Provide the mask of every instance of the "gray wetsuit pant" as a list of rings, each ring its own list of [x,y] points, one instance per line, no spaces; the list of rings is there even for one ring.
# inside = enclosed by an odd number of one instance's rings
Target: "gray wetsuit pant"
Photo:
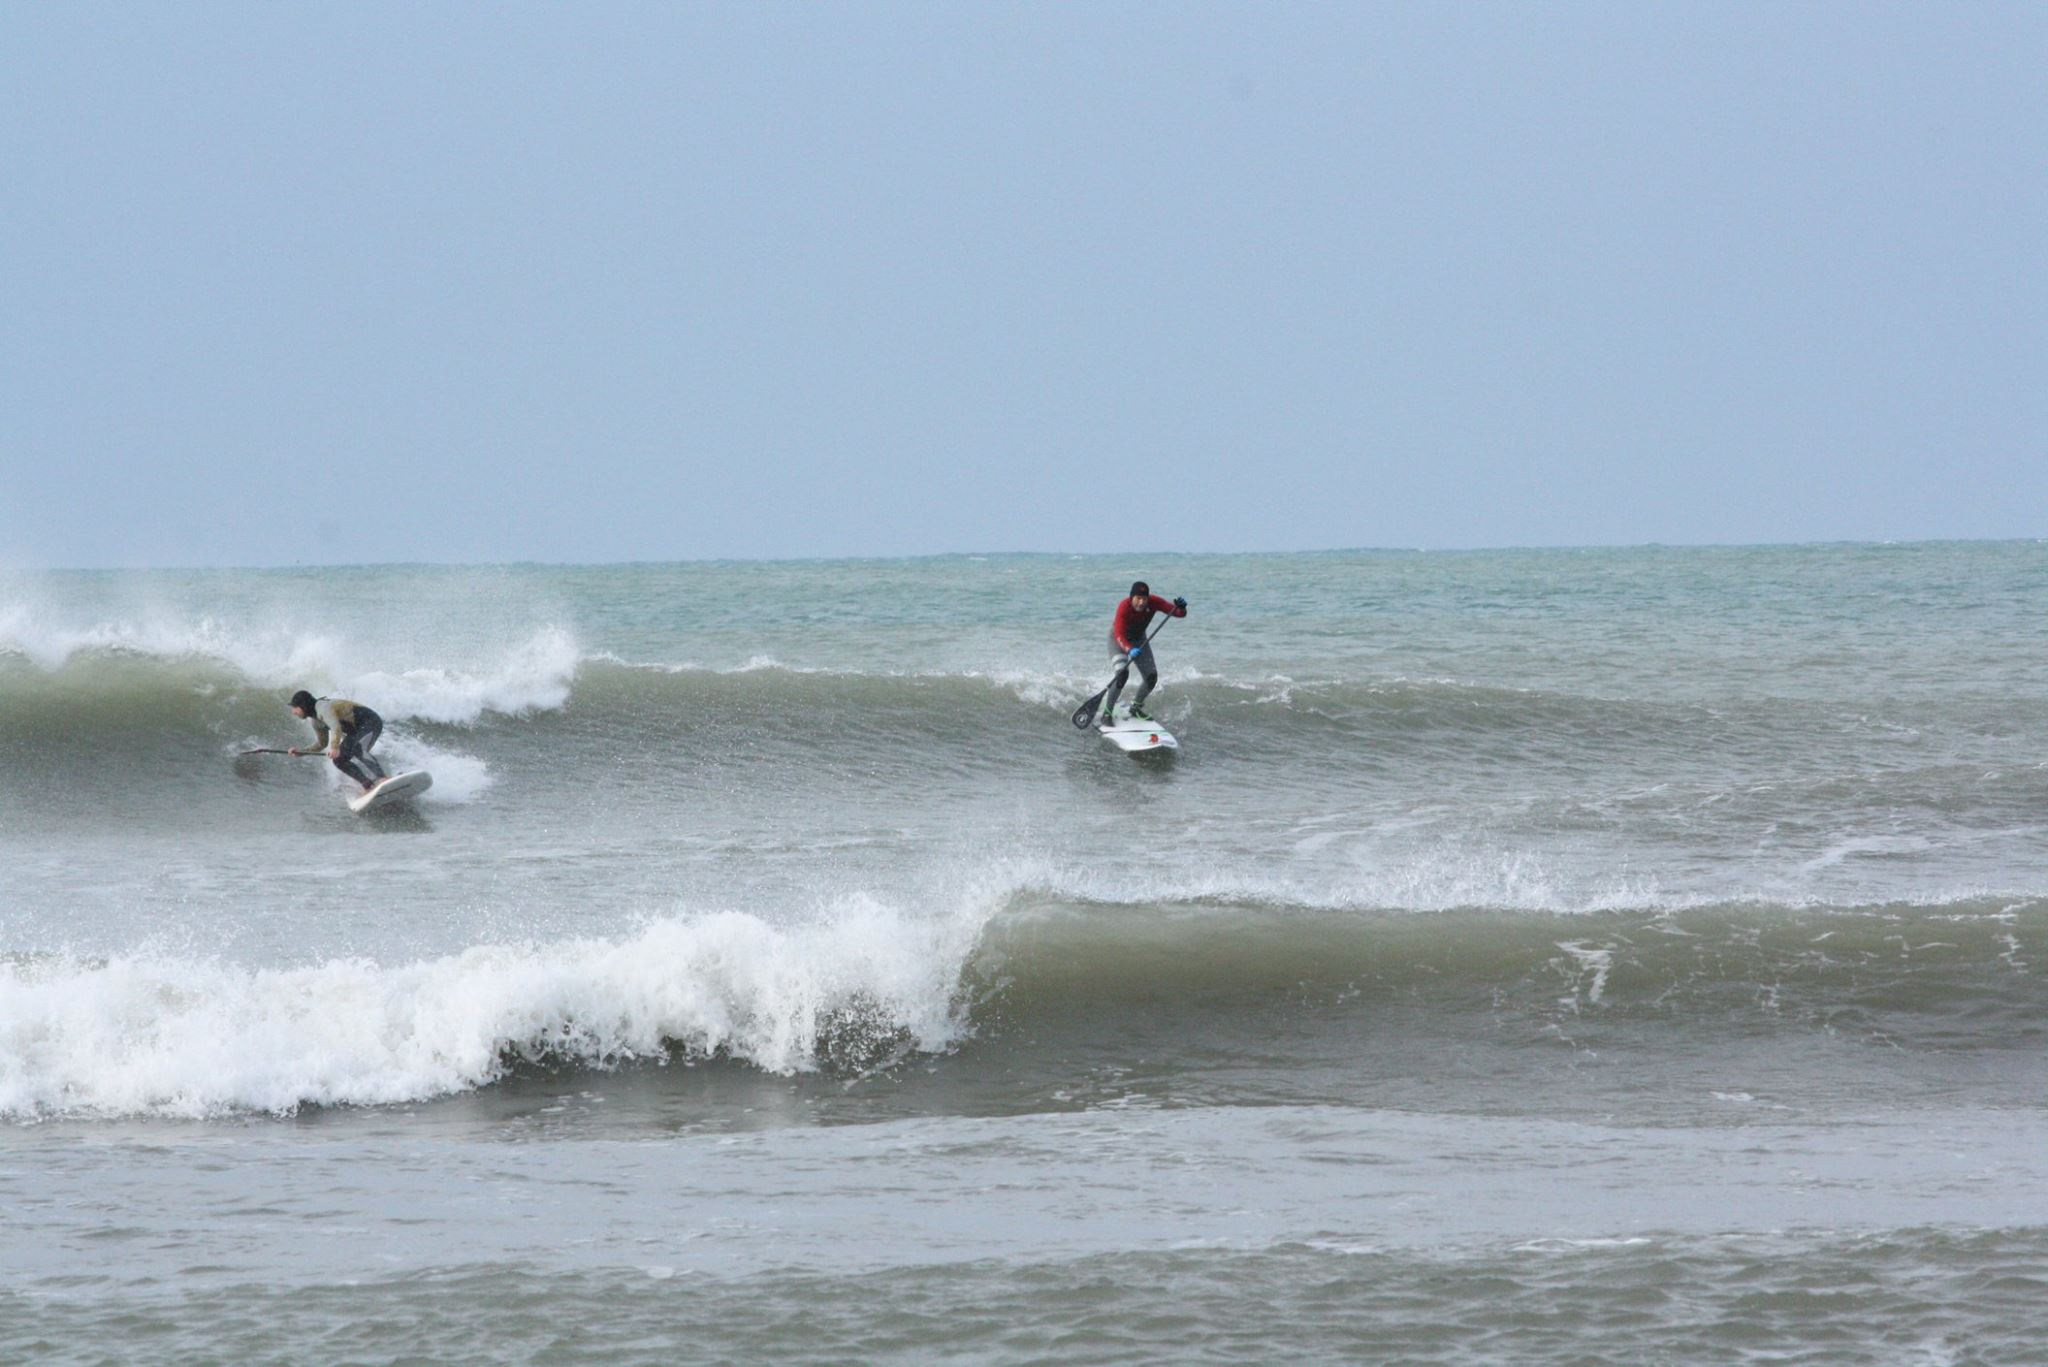
[[[1107,693],[1099,716],[1105,721],[1110,720],[1119,697],[1127,681],[1131,665],[1135,663],[1143,681],[1131,701],[1132,708],[1140,708],[1158,682],[1158,674],[1151,646],[1146,642],[1134,662],[1111,634],[1110,644],[1115,657],[1116,673]]]

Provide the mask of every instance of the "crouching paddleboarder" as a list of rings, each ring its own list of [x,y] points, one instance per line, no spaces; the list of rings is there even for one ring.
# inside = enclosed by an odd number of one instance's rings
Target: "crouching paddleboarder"
[[[347,699],[315,697],[303,688],[292,695],[289,708],[296,717],[312,722],[318,743],[314,749],[290,748],[289,753],[296,756],[324,750],[336,768],[367,791],[387,776],[382,766],[370,753],[381,736],[383,719],[369,707]]]

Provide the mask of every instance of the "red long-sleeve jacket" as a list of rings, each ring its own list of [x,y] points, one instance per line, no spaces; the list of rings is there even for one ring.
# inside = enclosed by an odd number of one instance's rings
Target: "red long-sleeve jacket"
[[[1162,613],[1175,617],[1186,617],[1186,610],[1155,593],[1148,596],[1147,606],[1142,611],[1134,607],[1130,597],[1123,598],[1116,607],[1112,631],[1113,639],[1120,648],[1127,650],[1144,642],[1147,630],[1154,616]]]

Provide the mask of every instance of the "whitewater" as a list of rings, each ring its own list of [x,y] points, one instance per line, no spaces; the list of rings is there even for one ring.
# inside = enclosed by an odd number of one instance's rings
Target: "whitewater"
[[[0,1212],[0,1358],[48,1361],[444,1357],[624,1361],[683,1328],[709,1360],[1167,1360],[1162,1342],[1204,1342],[1214,1360],[2023,1362],[2035,1351],[2048,1279],[2048,669],[2039,641],[2048,545],[1990,543],[1259,556],[1001,556],[882,561],[0,573]],[[1134,577],[1192,605],[1160,635],[1157,712],[1184,750],[1132,758],[1066,723],[1107,677],[1104,624]],[[283,701],[296,687],[365,701],[386,717],[385,758],[436,776],[414,808],[357,818],[325,763],[241,752],[308,741]]]

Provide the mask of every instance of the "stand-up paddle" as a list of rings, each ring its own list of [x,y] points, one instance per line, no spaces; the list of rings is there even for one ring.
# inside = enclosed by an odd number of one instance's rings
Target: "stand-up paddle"
[[[1073,714],[1071,720],[1076,728],[1085,731],[1094,724],[1095,716],[1109,690],[1116,683],[1114,678],[1104,688],[1084,702]],[[1145,638],[1147,645],[1163,629],[1167,622],[1173,620],[1171,616],[1165,616]],[[1129,669],[1129,663],[1119,668],[1120,674]]]

